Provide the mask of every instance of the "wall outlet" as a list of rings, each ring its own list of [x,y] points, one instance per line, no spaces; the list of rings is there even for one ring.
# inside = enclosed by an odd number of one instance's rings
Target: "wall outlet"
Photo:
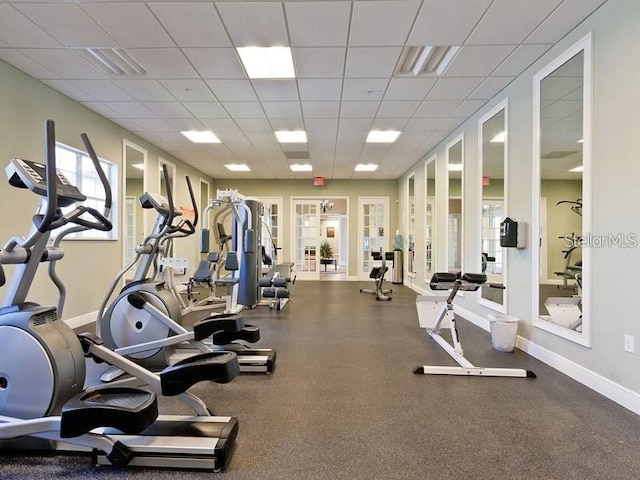
[[[624,350],[627,352],[631,353],[635,353],[635,346],[634,337],[630,335],[624,335]]]

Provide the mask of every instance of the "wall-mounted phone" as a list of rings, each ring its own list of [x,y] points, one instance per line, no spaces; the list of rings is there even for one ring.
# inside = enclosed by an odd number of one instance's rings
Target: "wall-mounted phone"
[[[508,217],[500,224],[500,247],[517,248],[519,249],[526,248],[527,226],[526,222],[519,222]]]

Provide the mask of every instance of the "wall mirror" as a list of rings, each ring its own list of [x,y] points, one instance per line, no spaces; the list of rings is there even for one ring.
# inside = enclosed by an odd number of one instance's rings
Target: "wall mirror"
[[[480,157],[479,181],[481,186],[480,212],[481,216],[480,232],[481,258],[480,270],[487,275],[487,281],[479,291],[479,303],[502,313],[506,313],[506,255],[500,244],[500,224],[505,217],[506,205],[505,189],[507,144],[507,102],[506,99],[479,120],[479,133],[480,143],[479,147]]]
[[[434,254],[435,232],[435,201],[436,191],[435,187],[436,181],[436,157],[432,157],[426,161],[425,166],[425,230],[424,234],[425,264],[425,281],[429,283],[433,273],[435,273],[435,259]]]
[[[538,136],[534,142],[534,161],[536,178],[534,205],[534,225],[539,226],[540,246],[534,251],[535,271],[534,320],[536,326],[586,346],[590,346],[589,300],[589,249],[582,247],[584,238],[590,230],[589,186],[591,103],[591,35],[576,44],[534,77],[534,101],[538,120],[535,126]]]
[[[463,168],[463,139],[461,135],[453,141],[447,148],[448,192],[447,244],[448,272],[458,272],[462,271],[463,247],[463,178],[464,173]]]
[[[139,203],[139,198],[146,190],[145,177],[144,173],[147,166],[147,151],[128,140],[123,140],[123,161],[124,167],[123,184],[124,200],[123,205],[124,209],[122,231],[124,232],[123,239],[123,266],[128,264],[135,256],[135,249],[143,240],[145,233],[145,213]]]
[[[407,275],[414,278],[416,273],[415,258],[415,174],[411,173],[407,180],[407,188],[408,196],[407,207],[408,209],[407,216]]]

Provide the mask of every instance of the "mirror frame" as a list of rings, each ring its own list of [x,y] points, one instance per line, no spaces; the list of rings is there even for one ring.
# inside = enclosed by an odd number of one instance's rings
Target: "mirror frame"
[[[450,241],[449,236],[449,210],[450,192],[449,185],[450,177],[449,173],[450,153],[451,148],[460,142],[461,146],[462,165],[460,194],[461,202],[461,213],[462,221],[460,227],[460,239],[461,237],[460,254],[461,270],[464,274],[464,255],[465,213],[464,203],[465,195],[465,169],[466,167],[464,133],[460,133],[451,140],[445,147],[446,173],[445,197],[446,199],[446,215],[444,224],[446,241],[445,244],[445,271],[449,272],[449,245]],[[460,291],[458,296],[464,296],[464,292]]]
[[[126,212],[123,210],[126,208],[127,180],[127,147],[137,151],[143,155],[143,191],[148,191],[148,186],[147,173],[149,164],[148,155],[148,151],[142,147],[123,137],[122,149],[121,180],[121,187],[122,197],[120,203],[121,207],[121,230],[125,236],[126,228]],[[124,267],[125,264],[126,257],[125,248],[125,241],[123,241],[121,256],[121,262]],[[143,212],[142,222],[145,229],[146,229],[149,213],[146,209]]]
[[[424,164],[424,177],[425,181],[424,186],[424,205],[425,209],[423,213],[425,216],[425,220],[424,224],[425,230],[423,249],[425,255],[423,268],[424,270],[425,283],[429,284],[432,276],[436,269],[436,258],[435,254],[437,217],[436,186],[437,172],[437,156],[433,155],[426,160]],[[433,198],[433,203],[431,215],[432,222],[431,227],[431,269],[427,271],[427,261],[426,250],[427,242],[426,229],[427,225],[426,216],[426,206],[429,198]],[[431,195],[428,186],[429,177],[427,173],[429,168],[433,164],[434,174],[433,178],[434,186],[433,196]]]
[[[411,278],[416,278],[416,226],[416,178],[415,171],[411,171],[407,176],[406,191],[406,203],[407,207],[406,212],[406,240],[407,244],[406,255],[406,263],[405,267],[406,275]],[[411,181],[413,184],[413,221],[412,223],[411,204],[411,190],[409,186]],[[413,261],[410,263],[410,245],[411,239],[413,242]],[[413,269],[408,268],[411,263]]]
[[[482,180],[484,171],[483,144],[483,131],[484,124],[491,119],[501,111],[504,111],[504,118],[505,138],[503,147],[504,151],[503,170],[503,212],[505,219],[508,215],[508,187],[509,157],[508,153],[509,131],[509,125],[508,98],[505,98],[496,105],[478,120],[478,159],[479,163],[477,185],[479,185],[478,192],[478,198],[479,218],[477,236],[482,243],[482,221],[483,199],[483,191]],[[506,314],[508,310],[508,289],[503,290],[503,302],[502,304],[483,298],[480,289],[477,294],[477,303],[500,313]],[[503,248],[502,263],[502,284],[508,286],[508,250]],[[481,265],[482,246],[480,243],[480,248],[477,254],[476,265]]]
[[[539,318],[540,251],[539,247],[541,228],[540,220],[541,168],[540,150],[541,130],[540,124],[541,88],[541,81],[576,55],[583,51],[583,140],[582,213],[582,236],[589,236],[591,231],[591,184],[592,142],[592,65],[593,35],[591,31],[557,57],[533,77],[533,153],[532,230],[531,234],[532,256],[532,312],[533,326],[586,347],[591,347],[591,254],[589,248],[583,248],[582,254],[583,262],[582,293],[582,331],[578,332]]]

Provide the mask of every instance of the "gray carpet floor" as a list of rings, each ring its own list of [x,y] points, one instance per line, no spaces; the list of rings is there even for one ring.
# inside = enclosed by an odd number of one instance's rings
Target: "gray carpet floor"
[[[226,385],[200,384],[192,388],[217,414],[237,416],[240,428],[233,457],[223,473],[142,469],[119,470],[92,467],[88,457],[1,454],[0,478],[7,479],[209,479],[215,475],[222,480],[391,479],[564,479],[640,479],[640,417],[519,351],[508,353],[493,351],[489,334],[463,320],[458,323],[467,358],[477,365],[522,367],[535,371],[537,379],[429,376],[412,374],[413,367],[424,364],[453,365],[452,361],[418,326],[414,291],[393,284],[392,302],[380,302],[358,290],[369,282],[299,282],[292,286],[292,300],[282,312],[262,307],[244,313],[247,322],[261,326],[261,344],[278,350],[277,368],[272,375],[243,375]],[[165,413],[183,413],[181,407],[164,400],[161,406]],[[100,367],[92,366],[92,379]]]

